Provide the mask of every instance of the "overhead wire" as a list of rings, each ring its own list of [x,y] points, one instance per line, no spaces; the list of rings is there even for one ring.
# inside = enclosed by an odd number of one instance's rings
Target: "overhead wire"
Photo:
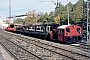
[[[27,7],[16,12],[14,13],[17,13],[24,10],[29,7],[31,7],[38,4],[42,2],[55,2],[53,0],[51,1],[46,1],[42,0],[44,1],[40,1],[34,4]]]
[[[1,0],[0,1],[0,5],[1,5],[3,1]]]
[[[0,4],[1,2],[3,0],[0,0]]]
[[[22,6],[23,4],[27,4],[29,0],[19,5],[18,7]]]
[[[29,7],[31,7],[40,3],[42,2],[40,1],[36,3],[27,7],[16,12],[14,13],[17,13]]]
[[[4,4],[6,0],[4,0],[0,5],[0,6]]]

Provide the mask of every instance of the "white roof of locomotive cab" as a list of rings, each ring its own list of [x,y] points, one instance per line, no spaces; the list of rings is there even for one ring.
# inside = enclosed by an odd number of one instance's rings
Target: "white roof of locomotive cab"
[[[58,29],[64,29],[68,26],[70,26],[70,24],[68,25],[63,25],[58,27]]]

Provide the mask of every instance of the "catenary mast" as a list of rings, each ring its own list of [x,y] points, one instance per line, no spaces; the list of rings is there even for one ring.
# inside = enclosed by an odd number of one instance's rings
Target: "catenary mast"
[[[90,0],[85,1],[83,0],[83,19],[82,20],[83,24],[82,22],[83,34],[83,40],[85,43],[89,43],[90,41]]]
[[[9,0],[9,18],[11,24],[11,0]]]

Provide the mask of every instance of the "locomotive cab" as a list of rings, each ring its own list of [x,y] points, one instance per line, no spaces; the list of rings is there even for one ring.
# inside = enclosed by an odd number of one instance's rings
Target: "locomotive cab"
[[[74,25],[61,25],[63,26],[59,26],[58,29],[58,40],[66,43],[72,43],[81,42],[82,38],[82,30],[80,26]]]

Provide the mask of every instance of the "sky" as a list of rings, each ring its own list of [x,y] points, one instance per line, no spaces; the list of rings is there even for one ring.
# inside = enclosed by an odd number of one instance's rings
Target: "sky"
[[[53,4],[52,0],[15,0],[11,0],[11,16],[18,15],[25,14],[29,11],[36,10],[36,12],[47,12],[54,11],[55,7],[54,2]],[[9,16],[9,0],[0,0],[0,18],[3,19],[7,19],[5,18]],[[67,3],[67,0],[58,0],[64,5],[68,4]],[[74,4],[79,0],[68,0],[68,1],[73,3]],[[53,0],[55,2],[56,4],[57,0]]]

